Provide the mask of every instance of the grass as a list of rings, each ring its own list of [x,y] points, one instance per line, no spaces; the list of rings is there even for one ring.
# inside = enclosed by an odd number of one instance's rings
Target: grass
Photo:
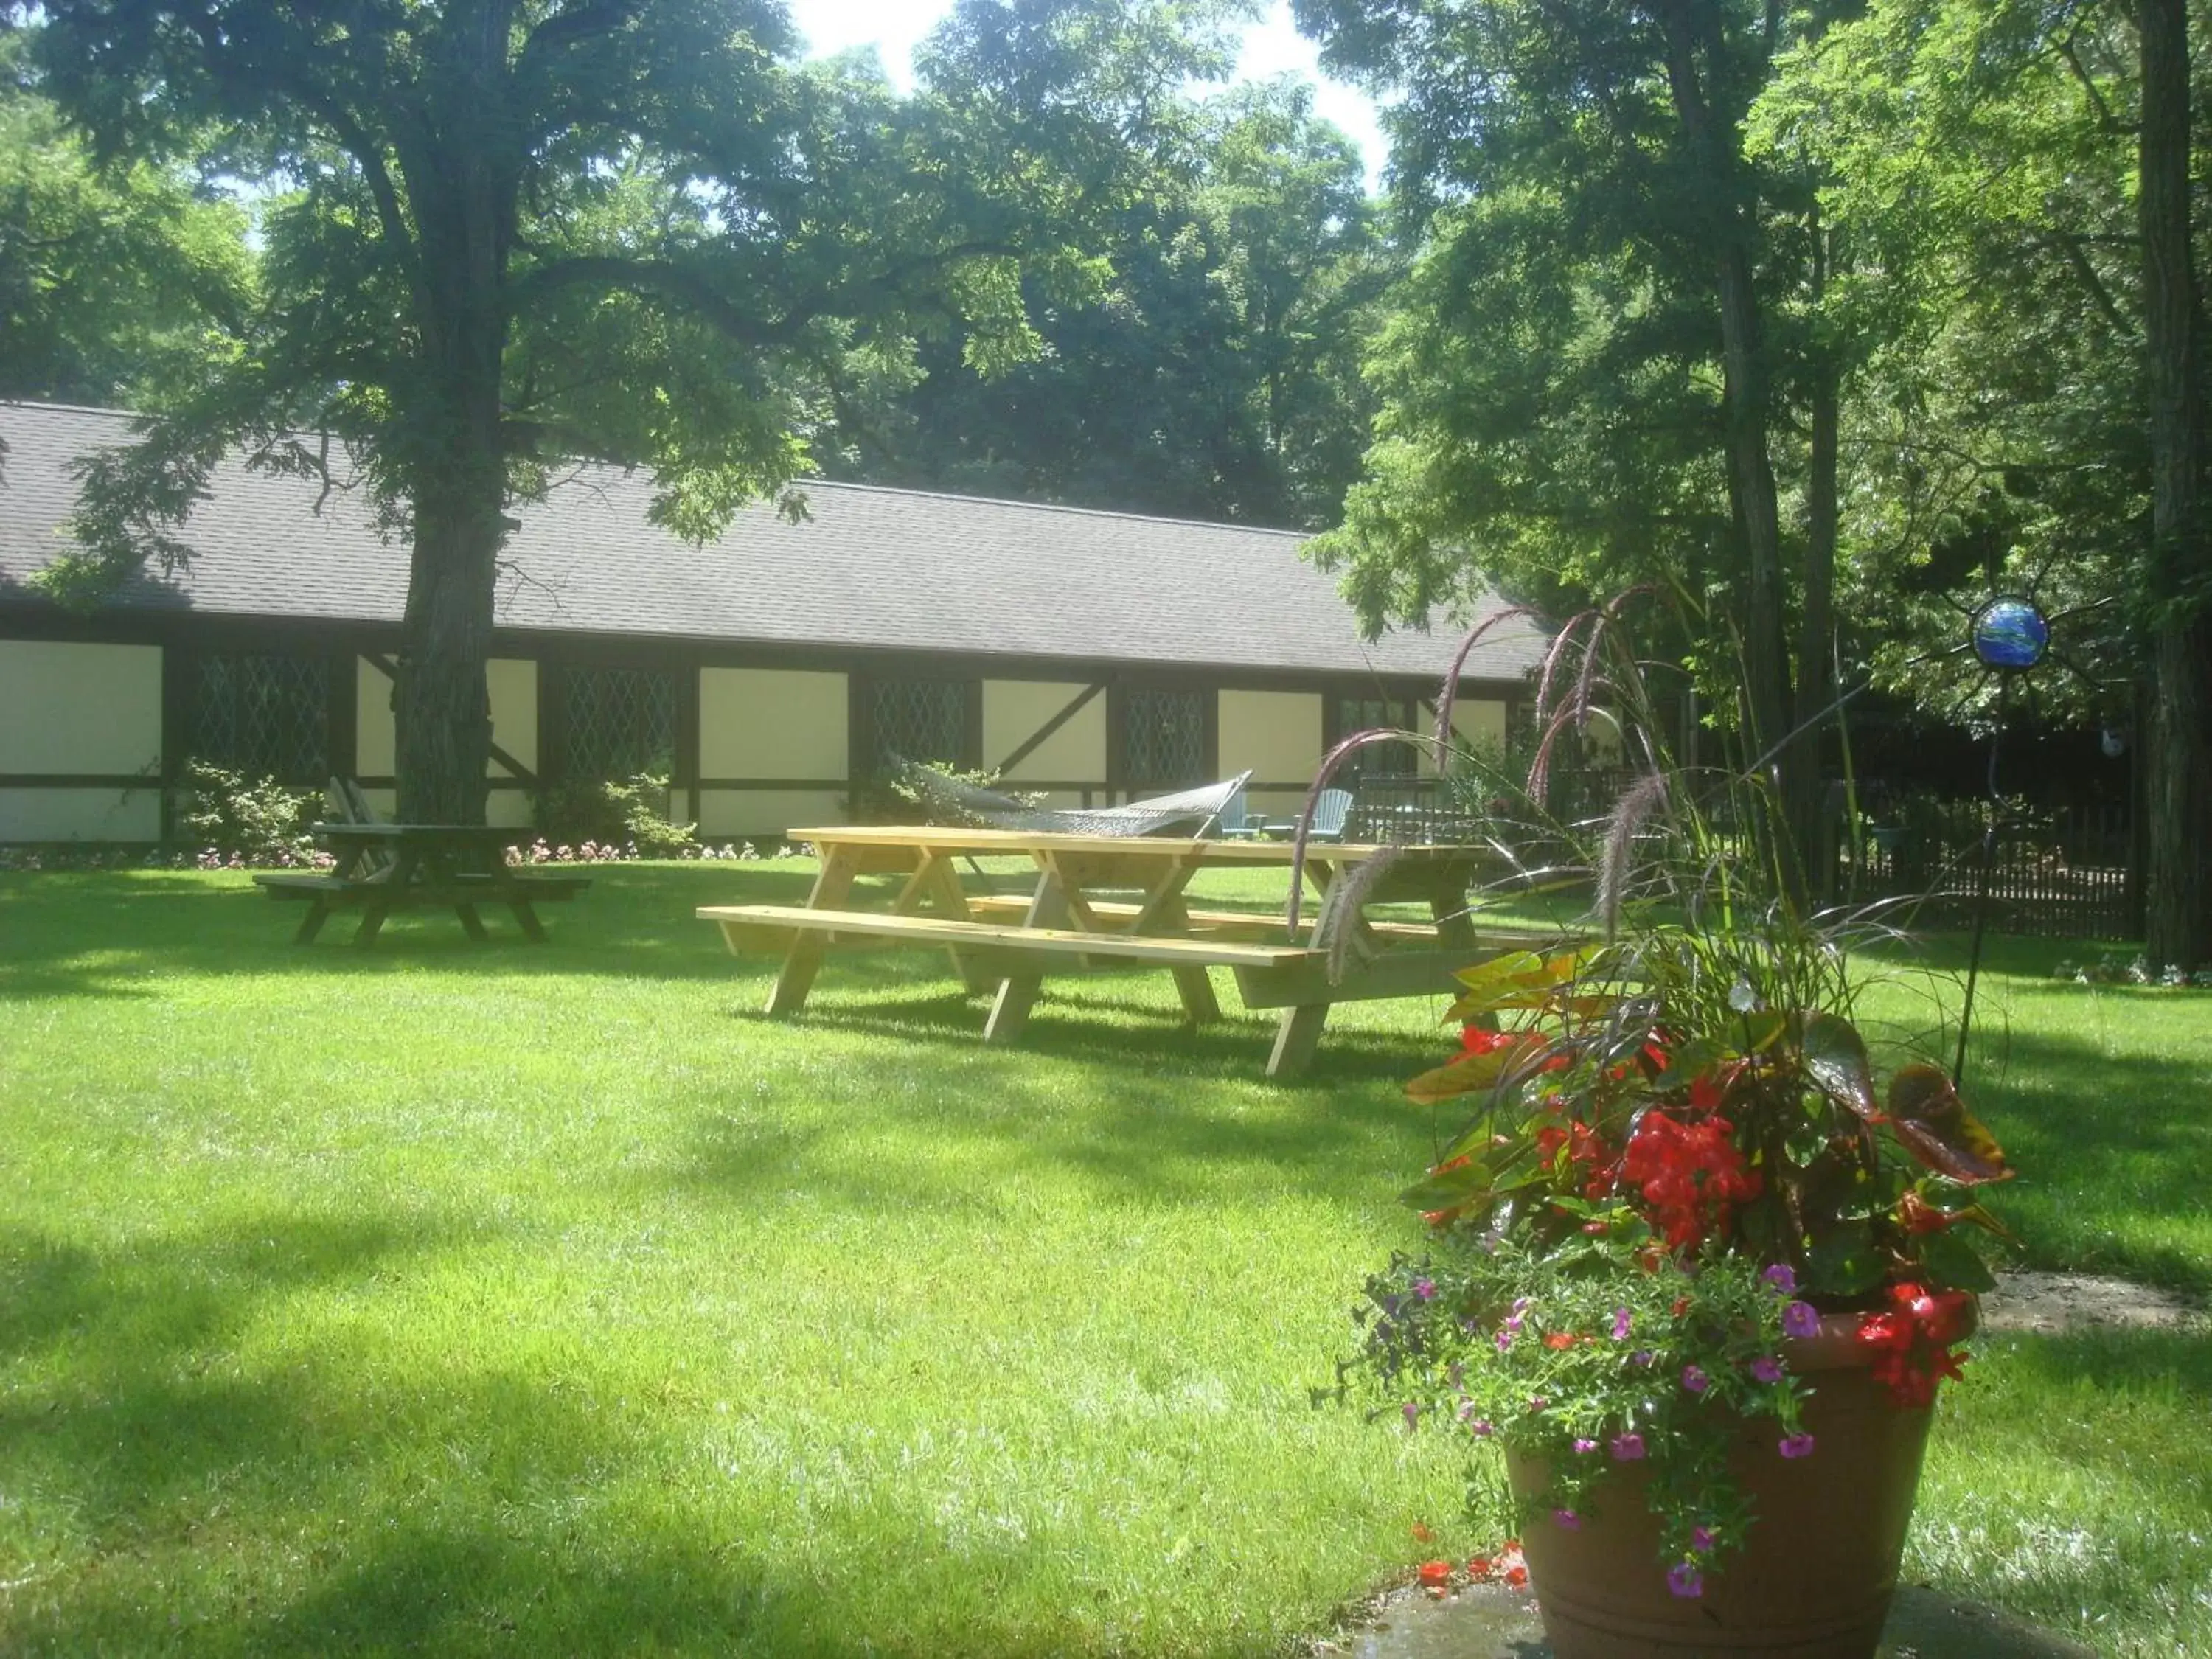
[[[780,865],[603,868],[543,949],[471,946],[448,917],[396,921],[374,951],[286,944],[292,919],[233,875],[0,875],[0,1650],[12,1653],[677,1652],[773,1655],[1282,1653],[1414,1559],[1495,1541],[1496,1517],[1460,1516],[1457,1454],[1307,1403],[1349,1336],[1343,1312],[1362,1273],[1415,1232],[1390,1196],[1432,1144],[1397,1084],[1434,1054],[1443,998],[1340,1010],[1310,1082],[1265,1084],[1266,1020],[1186,1032],[1164,975],[1112,974],[1049,989],[1019,1050],[983,1049],[980,1013],[933,957],[836,959],[797,1025],[757,1018],[770,964],[730,959],[690,911],[697,902],[796,900],[811,871]],[[2203,1337],[1994,1343],[1946,1407],[1913,1547],[1917,1574],[2136,1655],[2212,1648]],[[2169,994],[2045,983],[2053,950],[2007,945],[1977,1066],[1991,1122],[2032,1176],[2005,1196],[2029,1259],[2212,1285],[2203,1095],[2212,1066],[2212,1004]],[[1206,900],[1262,904],[1264,877],[1228,876]],[[1896,1024],[1916,1017],[1902,990],[1875,993]]]

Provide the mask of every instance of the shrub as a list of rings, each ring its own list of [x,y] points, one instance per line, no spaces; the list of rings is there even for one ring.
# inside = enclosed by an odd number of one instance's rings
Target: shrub
[[[252,866],[292,866],[313,863],[316,853],[307,827],[319,813],[320,798],[316,791],[289,787],[271,776],[250,779],[240,774],[196,760],[186,767],[184,780],[187,793],[179,824],[185,839],[229,860]]]

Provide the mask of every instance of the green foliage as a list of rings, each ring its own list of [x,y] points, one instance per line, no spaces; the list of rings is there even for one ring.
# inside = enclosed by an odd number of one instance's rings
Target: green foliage
[[[543,832],[559,842],[633,848],[637,856],[653,858],[678,857],[699,848],[695,824],[673,822],[667,813],[671,782],[667,774],[646,772],[622,781],[572,781],[540,793],[538,801],[538,823]]]
[[[1785,1297],[1748,1261],[1723,1255],[1650,1272],[1634,1261],[1641,1241],[1624,1233],[1581,1238],[1557,1250],[1536,1251],[1511,1234],[1490,1249],[1395,1259],[1387,1272],[1370,1278],[1355,1317],[1365,1330],[1361,1351],[1344,1369],[1382,1419],[1437,1425],[1545,1463],[1549,1484],[1523,1499],[1515,1520],[1522,1527],[1575,1524],[1604,1498],[1609,1478],[1628,1463],[1649,1472],[1666,1561],[1704,1564],[1739,1547],[1756,1516],[1729,1472],[1729,1455],[1746,1417],[1770,1419],[1777,1443],[1796,1437],[1807,1385],[1784,1365]]]
[[[856,400],[839,450],[824,463],[840,476],[1138,511],[1304,526],[1330,521],[1357,467],[1371,405],[1358,363],[1393,264],[1352,146],[1313,115],[1304,90],[1281,85],[1246,88],[1200,104],[1173,93],[1181,119],[1144,158],[1145,185],[1103,226],[1097,285],[1088,294],[1058,293],[1044,273],[1031,275],[1022,290],[1040,345],[1032,360],[975,373],[977,341],[968,327],[921,344],[918,385],[883,386],[878,404]]]
[[[0,397],[127,404],[158,400],[198,374],[252,302],[254,275],[243,210],[179,167],[147,162],[102,166],[64,123],[29,70],[25,35],[0,32]]]
[[[246,865],[283,866],[311,862],[315,847],[307,827],[319,816],[320,797],[315,791],[288,787],[270,776],[255,779],[202,762],[192,762],[183,774],[186,797],[178,818],[179,827],[195,847],[242,860]]]

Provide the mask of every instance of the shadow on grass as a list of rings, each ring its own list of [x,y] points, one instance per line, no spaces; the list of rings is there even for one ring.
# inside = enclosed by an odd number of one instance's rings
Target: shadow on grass
[[[2035,1265],[2110,1270],[2180,1288],[2212,1292],[2212,1202],[2203,1176],[2212,1165],[2212,1120],[2203,1109],[2212,1072],[2206,1064],[2136,1052],[2117,1065],[2094,1036],[2046,1026],[1990,1036],[1968,1089],[2020,1175],[1992,1203],[2018,1224]]]
[[[541,946],[526,941],[504,908],[484,907],[489,942],[470,941],[451,910],[403,913],[390,919],[372,946],[355,947],[356,915],[336,914],[312,946],[291,944],[302,907],[275,902],[239,876],[144,872],[0,876],[0,994],[12,998],[146,995],[148,983],[177,975],[371,977],[435,969],[482,968],[506,975],[571,975],[708,980],[746,965],[728,956],[715,929],[692,915],[699,905],[733,902],[801,902],[812,884],[811,866],[796,861],[668,866],[596,866],[586,872],[594,886],[571,902],[538,908],[550,939]]]
[[[35,1564],[12,1561],[0,1527],[0,1565],[20,1568],[0,1601],[0,1650],[11,1654],[262,1654],[799,1650],[756,1633],[769,1626],[805,1634],[805,1651],[836,1655],[865,1650],[821,1586],[777,1586],[729,1543],[716,1543],[664,1508],[635,1526],[601,1512],[606,1488],[655,1456],[648,1417],[611,1411],[591,1390],[433,1367],[419,1379],[384,1356],[348,1356],[343,1340],[288,1346],[278,1305],[297,1291],[356,1286],[368,1296],[405,1275],[410,1254],[441,1243],[434,1227],[258,1216],[230,1225],[155,1237],[100,1255],[19,1230],[0,1243],[0,1488],[46,1547]]]

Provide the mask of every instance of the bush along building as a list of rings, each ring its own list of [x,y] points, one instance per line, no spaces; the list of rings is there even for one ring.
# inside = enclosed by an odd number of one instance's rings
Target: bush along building
[[[797,518],[760,502],[708,544],[690,545],[649,522],[645,476],[586,464],[517,516],[501,587],[489,687],[494,723],[489,811],[493,822],[527,827],[560,792],[651,772],[670,779],[670,813],[710,837],[762,836],[882,810],[878,790],[894,756],[989,773],[1054,804],[1105,804],[1251,770],[1254,808],[1286,817],[1335,737],[1371,725],[1421,726],[1461,630],[1407,631],[1364,643],[1332,578],[1302,561],[1293,533],[811,481]],[[152,842],[174,835],[184,770],[195,761],[307,787],[349,775],[388,811],[394,765],[390,692],[407,571],[405,545],[380,538],[362,502],[344,489],[226,463],[181,533],[195,556],[176,572],[149,571],[88,615],[57,608],[28,580],[66,546],[77,458],[131,440],[126,415],[51,404],[0,405],[0,842]],[[1543,641],[1516,618],[1493,629],[1467,665],[1455,725],[1473,743],[1502,741]],[[1422,765],[1410,749],[1372,751],[1370,777]]]

